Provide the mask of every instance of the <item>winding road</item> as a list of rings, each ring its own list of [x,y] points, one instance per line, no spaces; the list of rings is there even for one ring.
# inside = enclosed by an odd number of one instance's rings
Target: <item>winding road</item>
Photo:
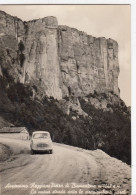
[[[83,190],[87,190],[81,194],[87,194],[88,189],[94,190],[95,185],[116,185],[116,190],[125,190],[126,194],[130,192],[130,167],[124,163],[114,158],[112,158],[100,150],[92,151],[88,151],[81,149],[59,144],[54,143],[54,149],[53,154],[42,154],[30,155],[30,141],[13,139],[10,138],[0,137],[0,142],[10,147],[10,148],[13,153],[7,161],[0,163],[1,194],[2,195],[17,195],[40,194],[59,194],[57,195],[66,194],[77,194]],[[67,184],[67,188],[63,187]]]

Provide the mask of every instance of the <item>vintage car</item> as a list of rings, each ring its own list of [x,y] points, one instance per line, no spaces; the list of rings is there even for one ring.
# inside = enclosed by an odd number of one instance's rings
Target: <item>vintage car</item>
[[[36,131],[32,133],[31,141],[30,143],[31,153],[34,154],[37,152],[47,152],[51,154],[53,153],[53,145],[50,135],[50,133],[46,131]]]

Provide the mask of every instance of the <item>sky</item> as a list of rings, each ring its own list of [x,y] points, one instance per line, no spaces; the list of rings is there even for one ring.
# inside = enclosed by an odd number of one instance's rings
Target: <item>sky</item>
[[[53,16],[57,17],[58,23],[60,25],[65,25],[76,28],[79,30],[86,32],[86,33],[95,37],[100,37],[111,38],[117,41],[119,45],[119,60],[120,72],[118,81],[120,90],[120,95],[121,99],[125,102],[127,106],[131,106],[131,58],[130,60],[131,53],[130,38],[131,40],[130,33],[131,35],[130,29],[131,30],[130,16],[131,9],[130,5],[0,5],[0,10],[2,10],[13,16],[16,16],[21,19],[25,21],[41,18],[49,16]]]

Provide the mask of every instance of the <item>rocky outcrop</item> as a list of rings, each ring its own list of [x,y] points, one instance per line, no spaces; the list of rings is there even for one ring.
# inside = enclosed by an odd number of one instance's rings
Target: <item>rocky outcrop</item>
[[[16,82],[27,83],[41,87],[47,96],[52,96],[57,99],[61,99],[67,96],[76,96],[74,97],[85,96],[95,91],[100,92],[105,92],[112,91],[119,96],[118,81],[119,70],[118,57],[118,46],[117,42],[111,39],[100,38],[96,38],[83,32],[79,31],[76,29],[65,26],[59,26],[56,17],[48,17],[41,19],[25,22],[22,21],[16,17],[13,17],[1,11],[0,14],[0,75],[2,75],[6,72],[12,76]]]
[[[59,49],[60,63],[62,78],[64,85],[67,89],[70,88],[70,92],[79,96],[83,95],[84,96],[91,93],[95,90],[99,92],[113,91],[117,94],[119,94],[118,87],[118,76],[119,72],[118,57],[118,43],[111,39],[106,40],[105,38],[96,38],[86,34],[86,33],[77,30],[66,26],[59,26]]]

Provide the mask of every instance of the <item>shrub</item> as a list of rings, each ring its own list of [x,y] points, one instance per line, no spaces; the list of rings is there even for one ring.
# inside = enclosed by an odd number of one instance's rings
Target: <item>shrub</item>
[[[23,65],[25,60],[25,56],[22,52],[19,56],[20,64],[21,68]]]
[[[22,40],[21,39],[18,45],[19,51],[22,53],[24,51],[25,47]]]

